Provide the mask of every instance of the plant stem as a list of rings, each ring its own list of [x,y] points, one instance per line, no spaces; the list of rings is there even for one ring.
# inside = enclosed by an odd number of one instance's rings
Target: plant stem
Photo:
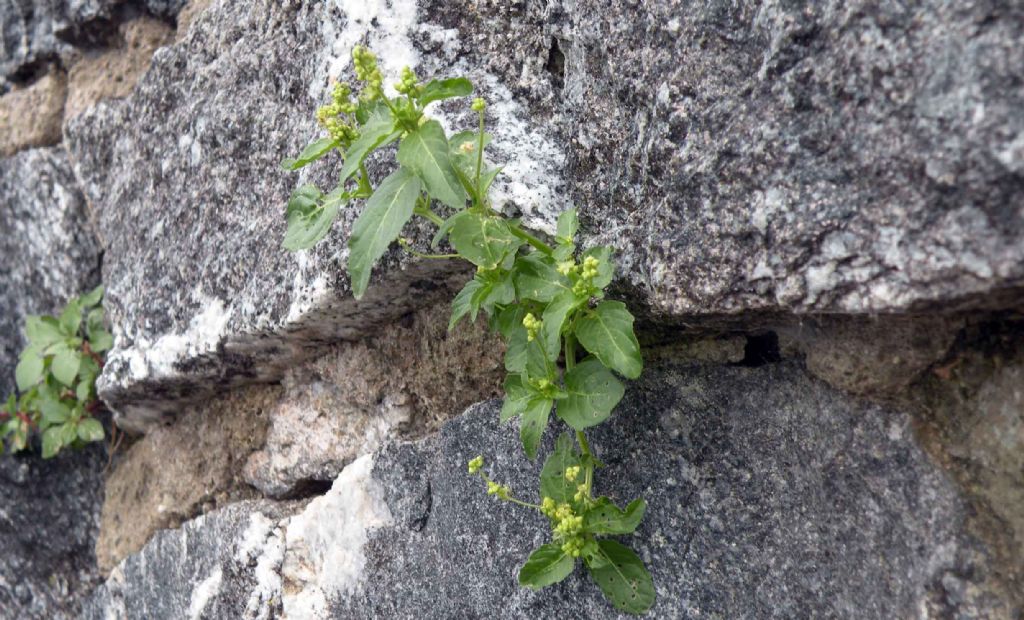
[[[518,226],[513,225],[509,227],[513,235],[521,239],[545,254],[552,255],[554,251],[551,247],[536,237],[527,232]]]
[[[422,253],[412,248],[410,244],[405,239],[399,238],[399,244],[409,253],[420,258],[431,259],[449,259],[460,258],[460,254],[430,254]]]
[[[440,226],[444,224],[444,220],[427,206],[422,207],[417,207],[414,209],[414,213],[423,217],[429,220],[436,225]]]
[[[479,110],[479,122],[478,155],[476,164],[475,183],[478,194],[480,191],[480,177],[482,165],[482,157],[484,145],[484,110]]]
[[[565,362],[566,370],[570,371],[575,367],[576,363],[575,355],[576,343],[575,337],[573,333],[568,333],[565,338]]]

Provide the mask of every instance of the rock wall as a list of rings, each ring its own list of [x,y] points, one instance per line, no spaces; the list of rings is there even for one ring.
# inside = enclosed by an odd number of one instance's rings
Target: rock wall
[[[0,615],[18,617],[172,618],[613,617],[594,587],[577,576],[538,594],[517,588],[514,572],[545,531],[533,516],[490,501],[463,472],[466,459],[486,452],[492,475],[532,490],[538,467],[521,457],[514,429],[496,425],[502,350],[481,325],[452,336],[443,329],[447,301],[469,275],[459,265],[418,260],[393,247],[362,301],[354,301],[343,266],[356,209],[347,210],[321,245],[293,255],[280,248],[286,197],[299,182],[329,182],[336,158],[291,175],[277,163],[318,134],[312,115],[332,78],[350,78],[349,51],[358,42],[378,49],[388,82],[408,63],[421,75],[467,75],[488,100],[495,161],[506,165],[495,189],[499,208],[543,233],[568,204],[579,207],[585,244],[613,244],[621,270],[613,288],[636,312],[647,370],[593,442],[609,473],[601,481],[613,497],[646,496],[649,514],[632,541],[654,573],[658,596],[652,617],[1020,618],[1024,612],[1024,153],[1024,11],[1012,1],[857,2],[546,0],[277,0],[16,2],[0,7],[0,202],[3,330],[0,385],[10,387],[23,318],[103,280],[115,343],[99,385],[101,397],[133,440],[110,459],[99,449],[43,465],[29,456],[0,460],[0,536],[16,550],[0,559]],[[448,102],[433,111],[451,128],[473,122],[464,102]],[[69,528],[34,515],[75,516]],[[374,159],[369,171],[382,175],[388,161]]]

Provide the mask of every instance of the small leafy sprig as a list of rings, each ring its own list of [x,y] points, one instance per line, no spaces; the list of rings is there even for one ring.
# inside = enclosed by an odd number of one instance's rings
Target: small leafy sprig
[[[112,346],[113,339],[104,326],[104,312],[101,305],[103,290],[102,286],[82,296],[71,299],[58,317],[48,316],[28,316],[24,327],[28,345],[21,353],[14,373],[19,396],[11,394],[0,409],[0,454],[6,444],[13,452],[25,449],[33,432],[40,432],[43,458],[53,458],[64,446],[80,447],[86,443],[104,439],[104,431],[101,423],[94,417],[101,405],[96,396],[95,383],[104,363],[102,354]]]
[[[594,247],[579,253],[574,241],[580,225],[574,209],[560,214],[554,238],[546,240],[526,230],[517,219],[508,219],[493,210],[488,193],[501,168],[487,164],[483,152],[492,139],[485,131],[485,100],[474,98],[471,107],[478,115],[478,128],[447,136],[439,122],[426,116],[424,108],[435,101],[470,95],[473,86],[464,77],[422,82],[406,67],[392,97],[385,95],[375,55],[359,46],[353,50],[354,73],[363,86],[357,99],[348,84],[335,84],[330,104],[319,109],[316,117],[328,135],[308,145],[297,158],[284,160],[283,167],[294,171],[336,150],[344,155],[338,185],[326,195],[313,185],[301,185],[289,199],[284,247],[291,250],[308,249],[327,234],[342,205],[358,200],[366,200],[348,241],[347,267],[354,296],[360,299],[368,286],[372,267],[394,241],[416,256],[440,259],[463,258],[476,266],[476,274],[454,298],[449,330],[455,329],[465,316],[474,322],[482,312],[506,343],[504,397],[500,422],[519,417],[520,439],[526,456],[535,459],[552,411],[574,432],[562,434],[542,467],[539,504],[513,498],[511,489],[487,477],[482,456],[469,461],[470,474],[482,476],[490,496],[539,511],[550,523],[553,541],[533,551],[519,573],[520,585],[539,589],[568,577],[581,557],[594,581],[616,608],[632,613],[645,613],[655,601],[653,581],[640,558],[631,549],[607,537],[633,533],[647,508],[641,498],[620,509],[609,497],[593,497],[594,474],[603,464],[591,453],[585,431],[607,420],[626,390],[616,374],[635,380],[644,368],[630,313],[622,302],[605,300],[605,290],[615,276],[611,247]],[[400,237],[402,229],[416,215],[439,227],[430,244],[435,250],[446,238],[455,254],[429,254],[414,249],[412,241]],[[397,169],[375,185],[364,164],[368,154],[397,141]]]

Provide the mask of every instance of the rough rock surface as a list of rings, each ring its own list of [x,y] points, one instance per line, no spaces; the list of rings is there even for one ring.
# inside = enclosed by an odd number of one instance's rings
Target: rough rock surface
[[[654,617],[800,617],[812,615],[865,618],[912,617],[1014,617],[1022,602],[1002,588],[992,551],[966,529],[967,510],[954,485],[914,442],[909,416],[853,399],[813,379],[793,363],[757,367],[662,364],[650,369],[631,389],[612,421],[593,434],[592,445],[607,466],[598,481],[599,490],[623,502],[642,494],[650,506],[639,532],[629,540],[652,569],[658,591]],[[514,428],[497,425],[497,402],[476,406],[421,443],[394,444],[374,456],[369,481],[365,457],[344,470],[330,493],[287,521],[255,556],[276,559],[285,617],[390,617],[461,618],[565,616],[566,609],[587,618],[617,617],[592,585],[579,574],[538,594],[517,587],[514,574],[528,551],[546,537],[544,520],[532,511],[493,501],[478,480],[465,475],[465,462],[479,453],[487,456],[489,475],[509,484],[529,501],[539,467],[522,457]],[[249,524],[237,517],[231,530],[220,529],[221,512],[185,526],[189,534],[161,534],[125,566],[144,565],[143,557],[189,568],[169,570],[158,593],[144,574],[112,578],[97,600],[115,587],[127,601],[148,598],[149,611],[195,599],[196,584],[213,570],[211,562],[230,563],[239,540]],[[233,592],[249,582],[223,567],[220,592]],[[180,535],[191,547],[169,542]]]
[[[5,231],[0,237],[0,295],[0,389],[4,399],[13,386],[14,368],[24,343],[22,329],[25,315],[58,312],[68,298],[99,284],[100,247],[88,219],[85,201],[75,183],[65,152],[58,147],[25,151],[10,158],[0,159],[0,230]]]
[[[344,239],[356,212],[347,211],[331,236],[315,250],[293,256],[280,249],[283,204],[300,178],[323,182],[332,161],[300,176],[275,171],[278,160],[317,134],[310,115],[322,96],[327,75],[345,74],[349,47],[362,40],[380,48],[389,77],[404,63],[417,65],[421,74],[467,72],[491,99],[497,160],[508,164],[498,200],[543,230],[570,199],[581,205],[587,238],[620,246],[626,290],[659,321],[763,311],[864,313],[1006,305],[1017,300],[1024,271],[1024,216],[1013,198],[1024,185],[1024,125],[1015,111],[1024,103],[1012,68],[1023,63],[1019,10],[1000,3],[957,6],[935,1],[910,9],[872,0],[853,3],[662,3],[651,7],[610,0],[549,5],[426,1],[391,4],[267,2],[221,2],[210,7],[179,44],[160,54],[136,94],[124,103],[100,107],[68,127],[76,166],[111,248],[105,268],[118,329],[115,358],[104,377],[103,394],[129,418],[159,418],[192,387],[280,377],[280,368],[253,368],[255,355],[295,356],[294,348],[313,339],[347,339],[406,310],[438,274],[436,265],[413,267],[396,253],[386,257],[374,298],[354,304],[343,273]],[[154,125],[175,138],[157,143],[144,138]],[[454,107],[442,112],[453,126],[463,121]],[[154,400],[148,407],[134,406],[144,395]]]
[[[0,617],[32,620],[77,619],[82,601],[102,579],[97,572],[93,548],[98,531],[100,506],[102,502],[103,470],[108,460],[103,446],[93,446],[82,452],[64,452],[52,460],[42,461],[37,453],[0,457],[0,568]]]

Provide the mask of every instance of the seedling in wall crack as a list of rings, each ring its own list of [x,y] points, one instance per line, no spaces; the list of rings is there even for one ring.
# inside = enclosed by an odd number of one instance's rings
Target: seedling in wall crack
[[[305,148],[296,158],[283,161],[285,169],[296,170],[336,150],[344,154],[338,185],[325,194],[312,184],[299,187],[289,199],[284,247],[291,250],[309,249],[327,234],[342,205],[365,201],[349,238],[347,268],[356,299],[365,294],[373,266],[394,241],[420,258],[465,259],[476,266],[476,274],[454,298],[449,329],[456,329],[465,316],[474,322],[482,312],[507,344],[505,396],[500,422],[518,418],[520,439],[526,456],[535,460],[552,411],[573,431],[561,435],[541,471],[539,504],[514,498],[509,488],[487,477],[482,456],[469,461],[469,473],[483,478],[490,496],[539,511],[550,523],[553,541],[532,551],[519,573],[519,583],[528,588],[541,588],[564,580],[581,558],[592,578],[615,608],[631,613],[645,613],[652,605],[656,595],[651,577],[636,552],[608,537],[630,534],[638,527],[647,506],[641,498],[620,509],[609,497],[593,497],[595,473],[602,465],[590,450],[585,430],[607,420],[625,392],[617,374],[632,380],[640,376],[643,366],[630,312],[623,303],[604,299],[615,270],[611,247],[594,247],[580,253],[575,244],[578,222],[575,209],[560,214],[555,235],[548,241],[526,230],[519,221],[493,211],[488,191],[502,168],[490,165],[483,154],[492,137],[485,132],[485,100],[474,99],[471,106],[480,120],[476,129],[447,135],[439,122],[426,116],[424,107],[435,101],[471,95],[472,85],[465,77],[421,82],[410,69],[404,69],[394,97],[386,96],[375,55],[359,46],[353,50],[354,73],[363,86],[357,98],[348,84],[335,84],[331,103],[319,109],[316,117],[328,134]],[[415,215],[438,227],[431,243],[434,252],[446,238],[454,254],[420,252],[400,232]],[[376,184],[364,164],[369,153],[397,142],[397,169]]]
[[[102,354],[112,346],[113,339],[104,326],[104,312],[101,305],[103,288],[99,287],[84,295],[71,299],[58,317],[48,316],[28,316],[24,327],[28,345],[20,355],[15,375],[19,395],[11,394],[0,409],[0,454],[6,446],[13,451],[26,450],[33,432],[41,433],[42,456],[49,459],[66,447],[80,447],[86,443],[104,439],[104,429],[95,416],[101,406],[95,391],[95,383],[104,363]]]

